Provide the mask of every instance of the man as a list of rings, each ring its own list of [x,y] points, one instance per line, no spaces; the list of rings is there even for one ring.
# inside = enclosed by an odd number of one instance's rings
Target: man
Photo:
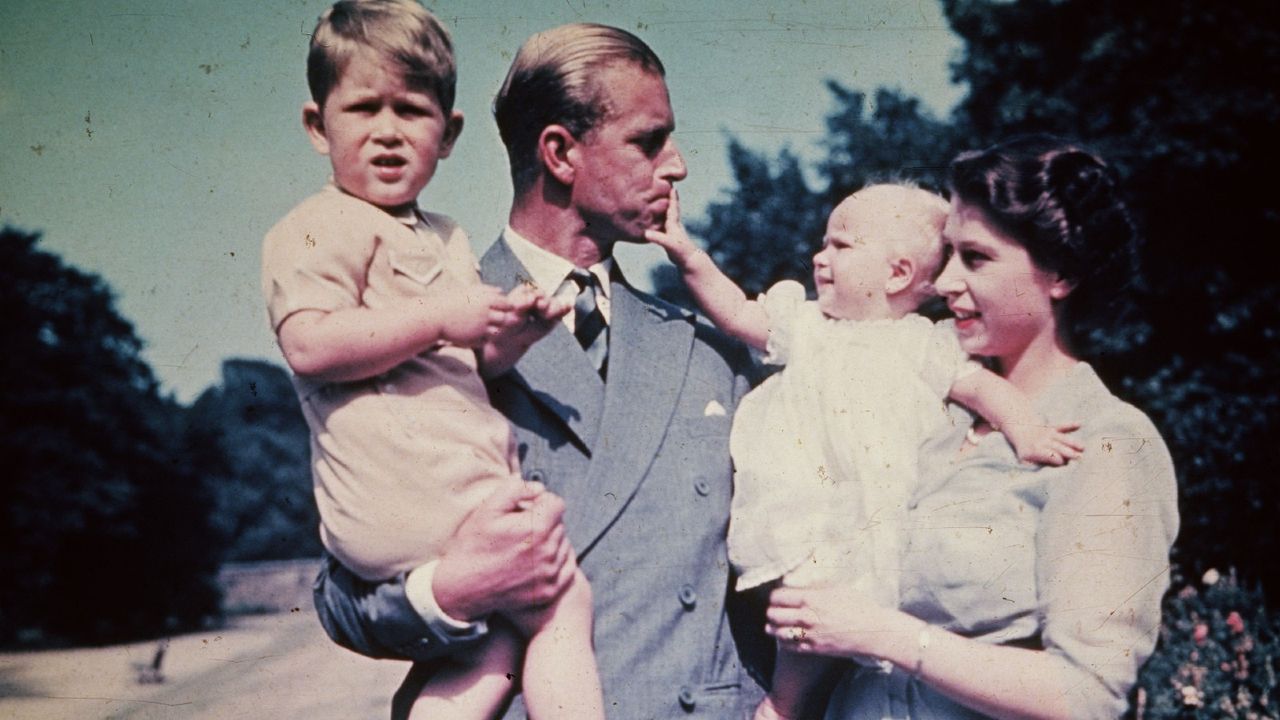
[[[642,41],[624,30],[577,23],[536,34],[521,47],[493,108],[509,156],[515,193],[508,229],[480,261],[484,280],[505,290],[526,281],[575,305],[565,323],[531,348],[509,373],[490,381],[491,400],[514,424],[524,476],[552,492],[490,502],[465,523],[439,561],[398,581],[367,588],[336,571],[319,580],[317,598],[328,629],[339,641],[369,655],[426,658],[481,635],[486,613],[543,604],[562,587],[574,563],[562,540],[566,536],[592,586],[595,603],[595,641],[607,712],[611,718],[748,718],[763,694],[742,663],[738,640],[746,634],[742,650],[767,651],[758,620],[730,624],[729,580],[725,539],[731,488],[728,435],[732,410],[747,387],[745,350],[682,310],[632,289],[614,265],[611,252],[617,242],[642,242],[644,230],[662,225],[673,184],[686,176],[686,166],[671,136],[675,126],[660,61]],[[411,697],[425,664],[412,671],[400,695]],[[507,717],[524,717],[518,698]]]

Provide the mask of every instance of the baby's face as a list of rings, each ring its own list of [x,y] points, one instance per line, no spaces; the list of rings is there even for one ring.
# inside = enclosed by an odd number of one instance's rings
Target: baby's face
[[[389,208],[413,202],[432,177],[439,160],[448,156],[462,125],[461,114],[454,112],[446,116],[434,92],[409,86],[398,68],[371,51],[359,53],[350,60],[321,109],[313,102],[304,106],[304,121],[316,150],[330,157],[336,184],[346,192],[381,207]]]
[[[882,240],[883,232],[877,225],[874,203],[858,202],[855,197],[842,202],[830,215],[822,249],[814,256],[814,277],[820,310],[830,318],[863,320],[872,319],[882,313],[885,306],[886,289],[891,273],[888,243]]]

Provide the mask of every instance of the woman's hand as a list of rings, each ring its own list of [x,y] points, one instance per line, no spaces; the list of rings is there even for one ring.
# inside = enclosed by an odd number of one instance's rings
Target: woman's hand
[[[925,623],[899,610],[881,607],[849,588],[838,586],[803,588],[780,587],[770,592],[770,603],[767,613],[766,632],[778,640],[780,648],[791,652],[848,658],[858,655],[884,659],[909,669],[914,666],[918,637]]]

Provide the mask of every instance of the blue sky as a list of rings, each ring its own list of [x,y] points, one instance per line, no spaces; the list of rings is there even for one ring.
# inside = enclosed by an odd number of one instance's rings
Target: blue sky
[[[229,357],[280,359],[265,321],[257,282],[261,236],[289,208],[324,183],[328,162],[313,153],[300,127],[307,36],[326,1],[236,0],[158,3],[139,0],[17,0],[0,5],[0,221],[44,233],[43,245],[76,266],[102,275],[118,293],[118,306],[147,344],[145,355],[168,390],[187,401],[217,379],[221,361]],[[696,216],[730,184],[725,150],[729,135],[768,152],[789,145],[803,156],[815,157],[831,102],[823,84],[828,77],[861,91],[889,85],[917,95],[942,114],[960,98],[963,89],[950,84],[948,64],[960,47],[934,0],[873,0],[764,2],[539,0],[526,2],[426,1],[454,32],[460,72],[457,106],[468,118],[460,143],[423,194],[422,206],[452,215],[468,229],[479,253],[502,228],[511,197],[505,159],[488,107],[516,49],[532,33],[561,23],[592,20],[636,31],[663,59],[690,178],[680,188],[688,216]],[[641,285],[661,255],[650,248],[628,248],[618,259]]]

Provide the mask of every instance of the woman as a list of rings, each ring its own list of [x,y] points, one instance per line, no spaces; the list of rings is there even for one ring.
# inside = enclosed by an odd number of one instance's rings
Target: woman
[[[1156,640],[1162,596],[1168,585],[1168,552],[1177,531],[1176,482],[1167,450],[1147,416],[1116,398],[1078,356],[1071,335],[1085,317],[1102,318],[1127,272],[1134,234],[1109,169],[1093,155],[1051,138],[1026,138],[957,157],[950,167],[952,205],[944,233],[950,256],[936,284],[956,317],[957,333],[966,352],[988,358],[994,369],[1029,396],[1049,424],[1082,423],[1076,437],[1087,447],[1082,457],[1060,468],[1019,464],[1002,435],[959,407],[950,408],[954,429],[922,448],[920,490],[909,505],[908,548],[902,559],[902,610],[881,609],[838,588],[775,590],[770,597],[768,631],[793,652],[879,659],[882,666],[856,666],[841,680],[827,709],[828,720],[872,718],[1115,717],[1123,713],[1130,688]]]

